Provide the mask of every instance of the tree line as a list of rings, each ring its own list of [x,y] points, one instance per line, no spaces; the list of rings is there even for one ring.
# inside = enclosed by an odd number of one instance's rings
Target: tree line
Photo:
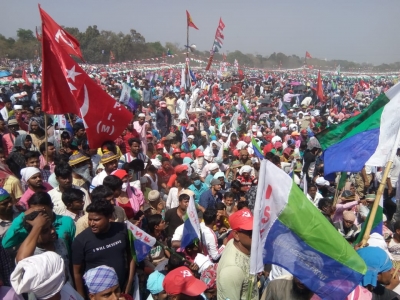
[[[121,32],[117,33],[106,30],[99,30],[97,25],[89,26],[84,32],[75,27],[64,27],[64,29],[74,36],[80,43],[83,55],[87,63],[105,64],[147,59],[148,58],[161,57],[158,62],[165,62],[171,64],[185,62],[183,53],[187,50],[178,44],[167,42],[164,46],[159,42],[146,42],[145,37],[134,29],[130,29],[129,33],[125,34]],[[267,55],[244,53],[238,50],[226,53],[223,57],[222,49],[220,53],[215,53],[214,58],[214,62],[222,61],[226,56],[226,62],[233,64],[237,60],[240,68],[245,67],[265,69],[277,69],[298,68],[302,67],[305,63],[304,57],[300,57],[295,55],[286,55],[283,53],[274,53]],[[16,38],[8,38],[0,33],[0,58],[27,60],[31,60],[36,59],[40,56],[41,50],[40,42],[37,40],[36,35],[31,29],[18,29]],[[314,69],[329,70],[333,70],[340,65],[340,71],[364,71],[379,72],[396,71],[400,69],[400,62],[389,64],[384,64],[377,66],[365,63],[361,64],[345,60],[331,60],[327,61],[315,58],[307,59],[306,64]],[[209,57],[209,51],[204,51],[194,50],[193,57],[200,60],[207,61]],[[169,53],[175,57],[168,56]],[[176,57],[175,54],[181,54]]]

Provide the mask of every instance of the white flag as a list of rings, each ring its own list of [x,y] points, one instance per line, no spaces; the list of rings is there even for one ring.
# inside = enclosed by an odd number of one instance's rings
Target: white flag
[[[119,101],[119,102],[125,104],[123,105],[127,105],[129,101],[131,91],[131,87],[127,84],[124,84],[123,87]]]

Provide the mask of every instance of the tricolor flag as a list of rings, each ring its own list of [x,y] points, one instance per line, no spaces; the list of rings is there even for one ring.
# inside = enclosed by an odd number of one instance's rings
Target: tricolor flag
[[[197,26],[194,24],[190,14],[186,9],[187,19],[187,26],[190,27],[194,28],[198,30]]]
[[[200,225],[193,197],[191,195],[190,198],[189,203],[185,216],[183,217],[184,221],[183,234],[181,242],[181,248],[183,249],[189,245],[196,239],[200,239]]]
[[[365,165],[378,166],[384,166],[388,160],[392,148],[394,147],[396,136],[400,128],[400,118],[397,117],[400,110],[400,84],[398,83],[373,101],[363,112],[339,124],[333,124],[327,129],[316,135],[324,153],[324,170],[325,174],[337,172],[360,172]]]
[[[244,111],[248,114],[252,113],[251,112],[250,110],[245,103],[241,100],[240,99],[241,103],[241,106]]]
[[[152,248],[156,243],[156,239],[138,227],[134,225],[131,222],[127,221],[126,222],[128,230],[133,234],[129,236],[132,240],[131,239],[136,256],[136,261],[139,262],[143,261],[150,252]]]
[[[284,171],[267,160],[262,160],[259,173],[259,182],[254,210],[254,217],[252,241],[251,248],[258,251],[252,251],[250,258],[250,273],[254,275],[263,271],[264,264],[274,264],[282,267],[288,271],[322,299],[343,300],[358,285],[366,272],[367,268],[364,261],[353,248],[306,197],[292,179]]]
[[[252,147],[254,151],[255,156],[259,158],[261,160],[265,159],[264,158],[263,152],[254,137],[253,136],[251,140],[252,142]]]

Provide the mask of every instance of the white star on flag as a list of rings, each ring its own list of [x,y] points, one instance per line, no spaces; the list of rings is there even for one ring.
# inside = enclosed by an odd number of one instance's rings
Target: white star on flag
[[[66,72],[67,70],[67,77],[66,77],[67,79],[70,78],[74,81],[75,81],[75,76],[77,76],[81,74],[82,73],[76,72],[75,71],[75,64],[69,71],[67,68]]]

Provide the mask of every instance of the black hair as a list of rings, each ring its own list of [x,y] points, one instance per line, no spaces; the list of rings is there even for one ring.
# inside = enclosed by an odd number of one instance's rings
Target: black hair
[[[79,189],[73,188],[67,188],[62,194],[62,201],[64,204],[67,208],[70,203],[71,205],[73,201],[79,200],[83,200],[85,193]]]
[[[167,264],[166,268],[168,271],[169,272],[179,267],[184,266],[185,263],[185,259],[184,254],[178,252],[174,252],[170,257]]]
[[[56,176],[56,177],[67,178],[71,176],[72,176],[72,168],[69,164],[63,163],[62,163],[55,166],[54,172]]]
[[[231,183],[231,189],[233,188],[239,190],[241,189],[242,185],[238,180],[233,180]]]
[[[135,172],[139,172],[144,170],[144,161],[140,159],[136,159],[130,162],[129,163],[129,168],[133,169]]]
[[[226,209],[226,205],[222,202],[217,202],[216,207],[217,210],[225,210]]]
[[[61,139],[63,139],[67,138],[71,139],[71,138],[70,134],[66,131],[63,131],[61,135]]]
[[[26,163],[29,159],[34,158],[38,158],[40,157],[40,153],[36,151],[26,151],[24,155],[25,161]]]
[[[75,122],[75,124],[73,126],[73,130],[74,134],[80,130],[81,129],[85,129],[84,126],[84,124],[80,122]]]
[[[244,208],[248,208],[249,202],[247,201],[240,201],[237,203],[237,207],[239,211],[240,210]]]
[[[91,203],[86,209],[86,212],[89,213],[96,213],[104,215],[106,217],[111,217],[114,212],[114,208],[113,203],[112,205],[110,201],[104,200],[103,199]]]
[[[94,188],[91,194],[91,197],[92,203],[96,201],[102,200],[107,198],[111,196],[113,196],[113,191],[109,188],[103,185],[101,185]]]
[[[35,220],[38,215],[42,213],[42,214],[47,215],[45,212],[41,211],[33,211],[33,212],[29,214],[24,216],[22,225],[26,230],[29,234],[30,233],[33,227],[29,222],[26,221],[31,221]]]
[[[329,206],[333,205],[333,201],[329,198],[321,198],[318,203],[318,208],[321,210],[326,207]]]
[[[103,185],[111,189],[113,192],[122,187],[123,183],[123,181],[118,177],[114,175],[109,175],[105,177],[103,181]]]
[[[184,200],[189,200],[190,198],[190,196],[186,194],[183,194],[179,195],[179,199],[178,197],[179,202],[183,201]]]
[[[33,205],[40,205],[47,206],[51,208],[53,208],[53,203],[49,194],[45,192],[40,191],[38,192],[37,192],[30,197],[28,201],[28,207],[30,207]]]
[[[102,151],[102,153],[104,153],[103,149],[107,149],[109,151],[114,152],[112,153],[117,154],[117,148],[115,142],[111,141],[106,141],[104,142],[103,142],[101,147]]]
[[[203,216],[204,224],[209,225],[216,221],[217,214],[217,210],[212,208],[208,208],[204,211]]]
[[[280,157],[276,155],[275,155],[271,158],[271,162],[276,165],[280,164],[281,162]]]
[[[141,140],[137,138],[130,138],[128,141],[129,146],[133,146],[131,145],[135,142],[139,144],[140,147],[141,145]]]
[[[188,179],[186,175],[182,175],[178,176],[176,180],[182,188],[186,189],[191,183]]]
[[[170,162],[170,159],[166,157],[163,157],[161,161],[161,163],[168,162]]]
[[[307,191],[311,189],[312,188],[318,189],[317,188],[314,184],[310,184],[307,188]]]
[[[150,233],[154,233],[155,227],[155,226],[159,225],[162,220],[162,215],[160,214],[155,214],[147,217],[147,223],[148,229]]]
[[[147,171],[149,171],[153,173],[157,173],[157,169],[154,165],[150,165],[147,169]]]
[[[268,152],[267,154],[266,152],[265,159],[270,160],[275,156],[272,152]]]
[[[226,192],[223,197],[224,199],[229,198],[234,198],[234,193],[230,192]]]
[[[39,149],[40,153],[43,154],[46,149],[46,142],[44,142],[40,144]],[[54,146],[54,144],[49,142],[47,142],[47,147],[52,146]]]

